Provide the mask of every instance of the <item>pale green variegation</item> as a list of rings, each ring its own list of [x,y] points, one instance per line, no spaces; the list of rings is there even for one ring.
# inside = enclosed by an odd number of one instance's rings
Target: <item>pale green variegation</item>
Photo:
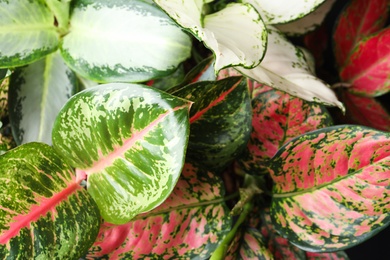
[[[68,29],[70,12],[70,4],[71,0],[45,0],[48,7],[50,8],[54,15],[58,24],[59,29],[62,34],[66,33]]]
[[[77,92],[77,79],[74,72],[69,69],[64,62],[61,56],[57,52],[27,66],[16,69],[11,77],[9,95],[9,106],[10,120],[14,138],[17,144],[21,144],[29,142],[37,141],[51,144],[51,135],[52,127],[57,115],[62,107],[71,96]]]
[[[226,67],[233,66],[242,66],[248,68],[252,68],[258,65],[264,56],[267,39],[267,33],[263,22],[258,12],[250,4],[234,3],[228,4],[224,9],[212,14],[203,14],[203,1],[192,0],[188,1],[172,0],[155,0],[156,3],[173,19],[181,26],[189,31],[197,38],[202,41],[207,47],[213,51],[215,58],[215,70],[216,72]]]
[[[72,97],[60,112],[53,129],[53,144],[57,151],[64,156],[73,167],[77,168],[78,178],[88,177],[87,186],[89,192],[97,203],[104,219],[108,222],[116,224],[126,223],[138,214],[153,209],[164,201],[172,191],[180,175],[184,160],[189,134],[189,124],[188,113],[191,103],[181,99],[143,85],[119,83],[112,83],[86,89]]]
[[[236,67],[241,73],[257,81],[282,91],[286,92],[291,95],[313,102],[318,102],[326,105],[337,106],[344,111],[342,103],[338,100],[335,94],[327,84],[312,74],[311,69],[306,60],[303,52],[292,44],[274,27],[268,25],[268,43],[267,52],[263,60],[260,65],[253,69],[247,69]]]
[[[0,68],[4,68],[15,67],[25,65],[37,60],[56,50],[58,46],[59,38],[54,22],[54,17],[43,0],[25,1],[27,0],[0,0]]]
[[[300,18],[314,11],[319,5],[326,0],[310,0],[312,1],[304,0],[288,0],[290,1],[282,0],[244,0],[241,2],[252,4],[258,11],[261,15],[266,24],[276,24],[289,22]]]
[[[155,6],[140,0],[131,0],[127,1],[117,0],[110,1],[100,0],[96,1],[76,0],[73,6],[70,22],[70,32],[64,37],[61,48],[62,54],[69,66],[85,78],[101,82],[140,82],[164,76],[173,72],[179,64],[190,56],[191,46],[190,38],[163,12]]]

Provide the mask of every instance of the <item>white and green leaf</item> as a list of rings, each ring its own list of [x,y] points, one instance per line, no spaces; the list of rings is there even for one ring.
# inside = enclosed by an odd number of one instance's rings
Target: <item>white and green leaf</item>
[[[24,0],[0,0],[0,68],[5,68],[21,66],[28,64],[37,60],[54,51],[58,48],[59,38],[54,22],[54,17],[50,10],[45,4],[43,0],[28,1]]]
[[[175,71],[179,64],[190,56],[191,46],[190,37],[185,33],[163,12],[157,7],[141,0],[132,0],[126,1],[118,0],[108,1],[100,0],[96,1],[76,0],[73,6],[70,22],[70,32],[64,37],[61,48],[63,57],[71,68],[84,77],[99,82],[141,82],[167,75]]]
[[[209,14],[203,14],[203,1],[195,0],[188,1],[170,0],[154,0],[164,11],[182,27],[188,30],[206,46],[213,51],[215,58],[215,71],[217,72],[223,68],[231,66],[242,66],[246,68],[252,68],[258,65],[264,56],[267,42],[267,32],[264,24],[258,12],[250,4],[234,3],[228,4],[225,8],[215,13]]]
[[[68,68],[57,51],[56,53],[47,56],[44,58],[27,66],[16,69],[11,77],[9,95],[9,111],[11,124],[14,138],[17,144],[21,144],[29,142],[37,141],[51,144],[51,133],[53,125],[57,115],[62,107],[72,95],[77,92],[77,79],[75,73]]]

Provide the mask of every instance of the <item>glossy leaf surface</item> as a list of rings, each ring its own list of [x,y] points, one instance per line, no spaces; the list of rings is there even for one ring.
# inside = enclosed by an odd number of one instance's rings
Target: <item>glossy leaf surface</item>
[[[28,1],[22,0],[14,0],[10,1],[2,0],[0,3],[0,68],[15,67],[25,65],[37,60],[54,51],[58,46],[58,36],[54,22],[54,17],[45,4],[43,0]]]
[[[203,1],[195,0],[179,1],[181,0],[155,0],[154,2],[160,6],[167,14],[181,26],[189,31],[198,39],[204,42],[205,46],[213,51],[215,58],[215,70],[218,71],[223,68],[230,66],[242,66],[248,68],[252,68],[258,65],[264,55],[267,41],[267,33],[263,22],[259,14],[251,5],[239,3],[231,3],[221,10],[215,13],[207,14],[203,14]]]
[[[19,144],[37,141],[51,144],[51,133],[54,122],[58,113],[66,102],[77,90],[77,79],[75,73],[68,68],[59,53],[51,54],[40,60],[24,67],[19,68],[15,70],[11,77],[9,96],[10,119],[15,140]]]
[[[178,65],[190,56],[191,44],[190,38],[158,8],[142,0],[132,0],[128,1],[116,0],[107,2],[103,0],[96,1],[76,0],[73,6],[70,22],[70,31],[64,38],[61,48],[62,54],[70,67],[83,76],[90,79],[101,82],[140,82],[171,74],[176,69]]]
[[[335,57],[338,64],[341,68],[346,63],[351,52],[360,40],[380,30],[385,24],[388,16],[389,6],[388,0],[372,0],[368,1],[364,0],[354,0],[349,2],[349,3],[345,9],[340,15],[337,22],[333,36]]]
[[[390,66],[390,28],[386,28],[377,34],[371,36],[360,42],[353,51],[347,63],[340,72],[340,76],[343,81],[351,84],[348,90],[356,94],[367,96],[378,96],[386,93],[390,91],[390,80],[389,76]]]
[[[0,185],[1,189],[0,198],[0,259],[78,259],[93,243],[99,231],[100,217],[98,209],[91,197],[76,179],[73,171],[55,152],[52,147],[41,143],[30,143],[18,147],[0,156]]]
[[[194,102],[190,112],[190,136],[187,157],[195,160],[206,166],[210,169],[221,169],[229,163],[244,149],[250,134],[252,112],[251,114],[249,93],[245,82],[242,77],[232,77],[217,81],[204,81],[191,84],[171,94],[190,100]]]
[[[88,254],[87,259],[142,259],[162,257],[168,259],[207,259],[230,229],[231,225],[231,217],[223,199],[224,193],[223,184],[220,178],[191,164],[186,163],[181,176],[173,192],[164,203],[152,211],[138,216],[129,223],[119,226],[115,226],[104,223],[101,228],[98,238]]]
[[[87,182],[88,191],[96,201],[103,217],[106,221],[116,224],[124,224],[138,214],[153,209],[164,201],[172,191],[179,177],[184,161],[185,153],[187,146],[189,125],[188,113],[191,103],[165,93],[143,85],[119,83],[112,83],[86,89],[72,97],[60,112],[53,128],[53,144],[56,149],[73,167],[77,168],[78,178],[88,177]]]
[[[271,215],[276,229],[291,242],[305,250],[312,251],[335,251],[350,247],[364,241],[389,225],[389,213],[390,139],[390,134],[364,127],[344,125],[326,128],[308,133],[293,140],[280,149],[273,159],[271,173],[274,183]]]

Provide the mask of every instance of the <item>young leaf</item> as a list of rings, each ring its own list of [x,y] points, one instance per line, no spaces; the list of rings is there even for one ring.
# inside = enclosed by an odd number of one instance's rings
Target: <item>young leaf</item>
[[[70,4],[71,0],[45,0],[45,1],[47,5],[51,10],[55,17],[58,24],[58,27],[61,33],[63,34],[67,33],[69,24],[70,8]]]
[[[350,54],[360,40],[382,29],[386,22],[388,15],[389,7],[388,0],[354,0],[349,2],[349,3],[338,19],[333,36],[334,42],[334,51],[336,60],[341,69],[347,60]]]
[[[21,144],[35,141],[44,142],[51,145],[51,133],[53,125],[57,115],[62,107],[71,96],[77,92],[77,79],[74,73],[65,64],[59,53],[54,53],[49,55],[42,59],[27,66],[15,70],[11,77],[9,95],[9,106],[10,120],[12,127],[14,138],[17,144]]]
[[[288,1],[280,0],[275,0],[271,1],[267,0],[244,0],[241,2],[252,4],[261,15],[262,18],[266,24],[274,24],[285,23],[301,18],[306,15],[312,12],[321,4],[326,0],[315,0],[311,1],[303,0],[292,0]]]
[[[340,76],[343,81],[351,84],[348,90],[356,94],[373,97],[374,96],[378,96],[386,93],[390,91],[390,80],[389,76],[390,66],[390,28],[387,28],[378,33],[367,38],[360,42],[353,51],[347,62],[340,72]]]
[[[292,140],[279,150],[271,162],[271,175],[274,181],[273,196],[271,210],[271,214],[275,227],[281,235],[297,246],[308,251],[335,251],[350,247],[362,242],[386,227],[390,222],[389,212],[390,148],[390,133],[382,132],[367,128],[356,126],[341,125],[311,132]]]
[[[0,1],[0,68],[4,68],[15,67],[25,65],[37,60],[56,50],[58,46],[58,36],[54,22],[54,17],[50,11],[46,6],[43,0],[28,1],[22,0],[3,1]]]
[[[88,191],[98,204],[102,216],[108,222],[116,224],[124,224],[140,213],[151,210],[163,202],[172,191],[179,177],[184,161],[189,132],[188,112],[192,103],[143,85],[119,83],[112,83],[89,88],[73,96],[62,109],[55,122],[52,135],[54,148],[76,169],[80,179],[88,176],[87,183]]]
[[[100,219],[98,208],[86,190],[80,186],[72,170],[55,152],[52,147],[41,143],[30,143],[18,147],[0,156],[0,186],[2,190],[0,194],[0,259],[78,259],[93,243],[99,231]]]
[[[230,229],[231,225],[231,218],[223,199],[224,193],[223,184],[220,178],[189,163],[186,163],[178,183],[172,193],[164,203],[152,211],[138,216],[130,222],[120,226],[116,226],[103,223],[97,239],[95,243],[88,253],[87,259],[103,258],[108,259],[144,259],[160,257],[172,259],[184,259],[191,258],[208,259],[219,243]]]
[[[249,93],[245,83],[242,77],[232,77],[217,81],[204,81],[191,84],[171,94],[193,101],[194,103],[190,112],[190,136],[187,154],[187,157],[196,160],[209,169],[220,170],[229,164],[245,147],[249,137],[250,133],[252,113],[251,113]]]
[[[338,101],[334,92],[325,84],[322,81],[311,74],[310,69],[301,50],[292,45],[278,30],[268,25],[269,32],[267,52],[263,60],[260,65],[253,69],[245,69],[236,67],[237,70],[256,81],[272,87],[308,101],[321,103],[326,105],[337,106],[343,110],[344,108],[341,102]]]
[[[155,6],[140,0],[131,0],[127,1],[117,0],[108,1],[100,0],[96,1],[78,0],[74,2],[70,21],[71,25],[70,31],[64,38],[61,47],[62,54],[69,66],[84,77],[93,80],[101,82],[141,82],[171,74],[179,64],[190,56],[191,44],[190,38],[160,10]]]
[[[215,58],[215,71],[217,72],[223,68],[230,66],[242,66],[246,68],[252,68],[258,65],[265,54],[267,39],[267,32],[259,14],[251,5],[239,3],[231,3],[221,10],[215,13],[209,14],[203,14],[203,1],[195,0],[179,1],[181,0],[155,0],[156,3],[174,20],[181,26],[189,31],[198,39],[204,42],[205,46],[213,51]]]

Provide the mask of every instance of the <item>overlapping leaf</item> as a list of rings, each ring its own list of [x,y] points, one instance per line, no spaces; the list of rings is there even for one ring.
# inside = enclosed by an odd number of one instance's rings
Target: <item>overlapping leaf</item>
[[[78,259],[91,246],[99,231],[100,217],[98,209],[91,197],[76,179],[73,171],[55,152],[52,147],[39,143],[30,143],[18,147],[0,156],[0,185],[1,189],[0,198],[0,259]]]
[[[21,144],[36,141],[51,144],[51,133],[54,122],[58,113],[66,102],[77,90],[77,79],[75,73],[68,68],[63,61],[59,53],[54,53],[49,55],[42,59],[27,66],[17,69],[12,75],[10,84],[9,99],[9,107],[10,119],[13,131],[13,135],[17,144]]]
[[[221,179],[210,172],[202,170],[187,162],[184,167],[182,174],[173,192],[165,202],[151,212],[138,216],[129,223],[119,226],[103,224],[97,240],[87,255],[87,259],[144,259],[157,257],[171,259],[207,259],[230,229],[231,225],[231,218],[223,199],[224,191]]]
[[[390,134],[364,127],[346,125],[326,128],[308,133],[293,140],[280,149],[273,159],[271,172],[274,183],[271,214],[275,227],[281,235],[297,246],[309,251],[334,251],[353,246],[369,238],[389,225],[390,147]]]
[[[334,47],[335,57],[338,64],[341,68],[346,63],[351,52],[360,40],[382,29],[387,20],[389,8],[388,0],[372,0],[368,1],[364,0],[354,0],[349,2],[349,3],[338,19],[333,37],[334,41]]]
[[[101,82],[140,82],[171,74],[176,69],[178,65],[190,56],[191,44],[190,38],[163,12],[153,5],[141,0],[134,0],[124,1],[120,0],[108,1],[101,0],[97,1],[78,0],[74,2],[70,21],[71,25],[70,31],[64,38],[61,47],[62,54],[70,67],[83,76],[90,79]]]
[[[72,97],[63,108],[58,116],[53,129],[53,144],[59,154],[63,155],[71,166],[75,167],[80,178],[88,177],[87,182],[88,191],[96,201],[104,219],[110,223],[119,224],[126,223],[138,214],[153,209],[164,201],[172,191],[179,177],[184,161],[187,146],[189,126],[188,113],[191,103],[181,99],[143,85],[118,83],[112,83],[86,89]]]
[[[187,157],[193,159],[212,169],[220,170],[233,160],[245,147],[250,134],[252,113],[251,113],[249,93],[245,82],[242,77],[231,77],[218,81],[203,81],[191,84],[174,92],[174,95],[190,100],[194,102],[190,112],[190,136]]]
[[[54,25],[54,17],[43,0],[28,1],[22,0],[11,0],[13,1],[2,0],[0,3],[0,68],[6,68],[20,66],[28,64],[41,58],[57,49],[59,36]]]
[[[352,85],[347,89],[353,93],[368,96],[378,96],[386,93],[390,91],[390,80],[389,76],[390,66],[390,28],[386,28],[378,33],[367,38],[362,41],[356,46],[344,67],[340,70],[340,76],[343,81],[351,84]]]

